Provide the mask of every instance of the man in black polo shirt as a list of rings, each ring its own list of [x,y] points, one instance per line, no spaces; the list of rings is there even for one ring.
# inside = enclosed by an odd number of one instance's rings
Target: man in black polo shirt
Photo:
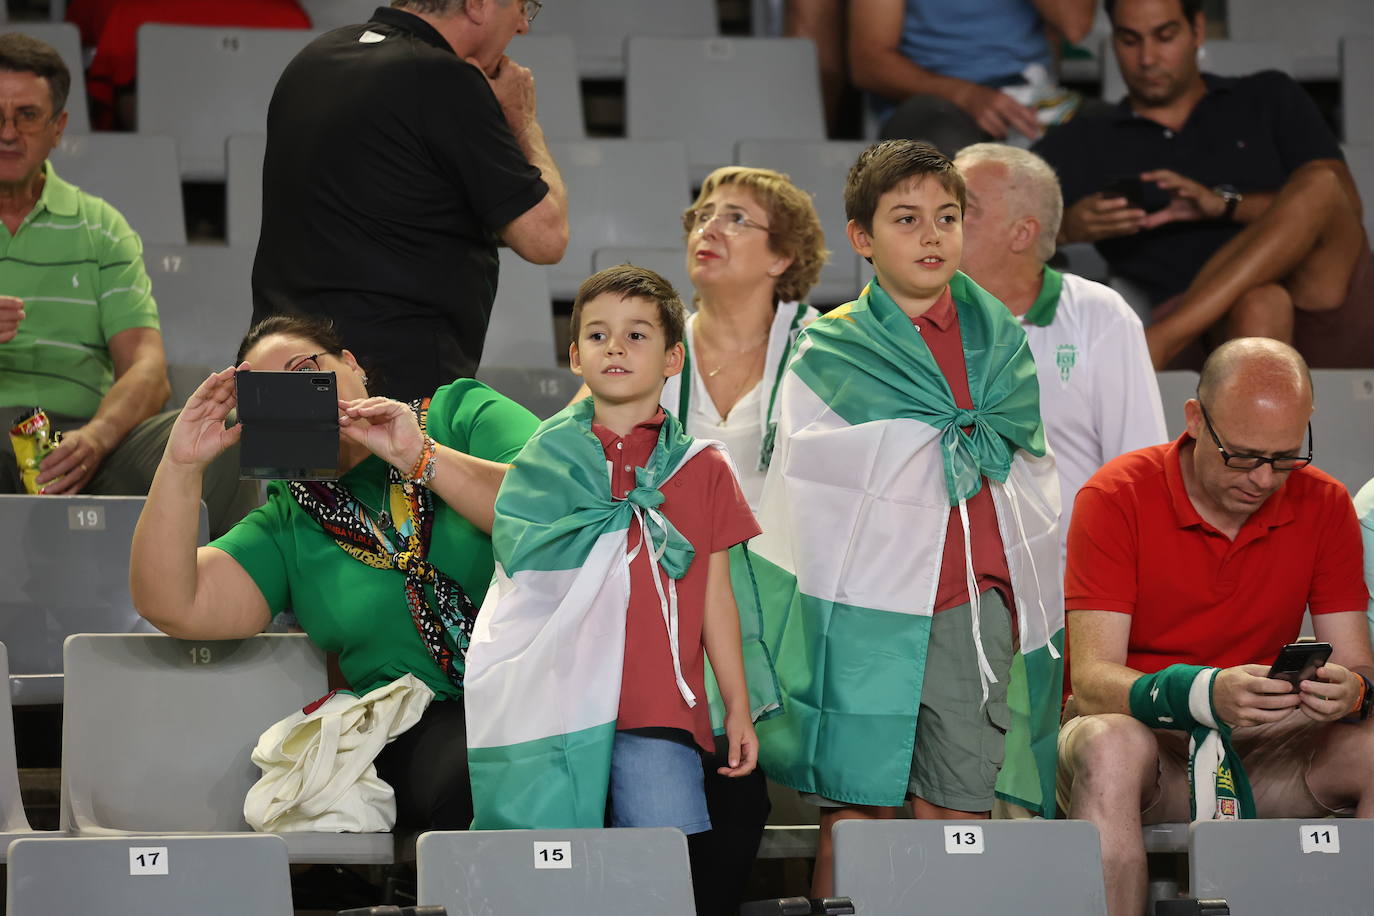
[[[1199,73],[1196,57],[1206,29],[1200,0],[1106,0],[1115,51],[1129,94],[1115,109],[1102,115],[1077,119],[1048,133],[1035,148],[1059,173],[1067,203],[1060,242],[1094,241],[1114,272],[1142,287],[1155,307],[1155,322],[1145,329],[1155,367],[1161,369],[1199,338],[1212,345],[1231,337],[1266,336],[1294,343],[1313,367],[1370,366],[1374,357],[1374,271],[1361,223],[1359,198],[1338,143],[1303,90],[1290,78],[1273,70],[1238,79]],[[1141,179],[1142,199],[1128,200],[1121,180]]]
[[[378,375],[380,393],[405,400],[429,395],[442,384],[477,372],[498,279],[498,245],[504,243],[531,262],[549,264],[561,259],[568,238],[565,189],[535,116],[534,84],[529,72],[503,55],[510,38],[526,31],[539,5],[533,0],[398,0],[394,8],[379,8],[369,23],[332,30],[311,43],[286,67],[275,89],[268,116],[262,227],[253,274],[254,322],[274,314],[307,312],[334,319],[346,342]]]

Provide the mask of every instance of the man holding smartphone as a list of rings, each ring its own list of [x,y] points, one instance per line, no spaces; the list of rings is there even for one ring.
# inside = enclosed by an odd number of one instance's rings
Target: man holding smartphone
[[[1306,364],[1293,348],[1270,339],[1248,338],[1224,343],[1205,364],[1196,398],[1186,401],[1187,431],[1175,442],[1126,454],[1104,466],[1078,494],[1069,537],[1065,595],[1073,697],[1060,736],[1059,803],[1069,817],[1092,820],[1100,830],[1110,914],[1144,913],[1147,866],[1140,825],[1190,820],[1190,796],[1200,818],[1245,816],[1251,811],[1262,817],[1374,816],[1374,689],[1359,525],[1348,493],[1340,483],[1312,466],[1312,388]],[[1298,637],[1305,607],[1311,610],[1317,640],[1332,644],[1330,659],[1297,685],[1267,675],[1283,647]],[[1189,784],[1189,735],[1215,734],[1225,754],[1212,810],[1203,809],[1197,777]],[[1251,789],[1223,799],[1220,789],[1232,783]]]

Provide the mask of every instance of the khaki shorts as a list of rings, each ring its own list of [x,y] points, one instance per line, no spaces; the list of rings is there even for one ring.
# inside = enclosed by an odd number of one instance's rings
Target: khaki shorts
[[[1259,818],[1301,818],[1353,813],[1353,807],[1331,808],[1317,800],[1309,788],[1307,779],[1323,728],[1349,727],[1339,724],[1317,725],[1295,708],[1288,717],[1276,723],[1236,728],[1231,739],[1240,756],[1252,789]],[[1190,818],[1190,791],[1188,783],[1188,736],[1183,731],[1154,729],[1158,747],[1156,785],[1144,795],[1141,810],[1143,824],[1188,822]],[[1074,733],[1088,717],[1071,718],[1061,726],[1058,741],[1057,799],[1061,812],[1068,813],[1074,777]]]
[[[984,653],[999,682],[989,685],[989,700],[983,704],[971,624],[971,604],[964,604],[935,614],[932,619],[908,789],[908,794],[942,807],[969,812],[991,811],[995,798],[995,786],[1004,758],[1006,733],[1010,719],[1007,696],[1013,649],[1011,617],[998,591],[982,592],[980,622]],[[849,807],[847,803],[804,792],[803,800],[822,807]]]

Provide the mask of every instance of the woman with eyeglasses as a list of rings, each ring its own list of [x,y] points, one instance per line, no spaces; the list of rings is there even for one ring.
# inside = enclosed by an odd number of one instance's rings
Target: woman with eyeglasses
[[[472,817],[462,699],[463,662],[469,633],[494,570],[489,535],[495,497],[506,467],[538,425],[534,415],[479,382],[463,378],[410,405],[369,395],[367,374],[326,319],[278,315],[254,325],[241,344],[235,365],[208,377],[188,400],[173,428],[132,542],[130,584],[135,606],[143,616],[168,635],[186,639],[240,639],[261,632],[276,614],[289,608],[315,644],[338,655],[340,672],[358,695],[412,673],[436,695],[419,722],[386,747],[376,760],[377,772],[396,792],[398,828],[466,829]],[[240,437],[241,427],[223,425],[235,402],[235,373],[248,369],[335,373],[339,402],[339,479],[335,481],[272,481],[265,503],[208,546],[196,548],[198,502],[205,466]]]

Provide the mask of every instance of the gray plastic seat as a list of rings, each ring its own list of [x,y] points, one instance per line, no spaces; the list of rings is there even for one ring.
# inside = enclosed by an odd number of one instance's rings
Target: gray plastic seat
[[[719,28],[715,2],[711,0],[674,0],[646,6],[642,0],[577,0],[577,2],[551,2],[545,4],[532,28],[534,35],[570,35],[576,47],[578,72],[585,79],[619,79],[626,73],[625,47],[627,37],[633,34],[694,38],[717,36]]]
[[[52,22],[11,22],[5,31],[17,31],[49,44],[59,53],[73,77],[67,101],[68,121],[66,132],[71,133],[89,133],[91,129],[84,74],[85,70],[80,41],[80,33],[76,26],[62,21],[60,15],[55,15]]]
[[[266,140],[265,133],[231,135],[226,142],[227,177],[226,182],[226,229],[227,241],[230,246],[256,250],[262,222],[263,168]]]
[[[1202,821],[1192,824],[1190,854],[1191,895],[1198,898],[1225,898],[1233,914],[1260,914],[1302,913],[1306,916],[1332,916],[1370,912],[1374,889],[1370,876],[1370,862],[1374,860],[1374,822],[1368,820],[1315,818],[1310,820],[1285,819],[1230,821]],[[1303,851],[1315,842],[1329,852]]]
[[[566,140],[550,142],[551,151],[567,186],[570,236],[562,262],[549,268],[551,292],[556,299],[572,299],[582,281],[591,273],[595,251],[599,248],[633,246],[670,248],[681,246],[682,232],[680,214],[691,202],[686,153],[681,140]]]
[[[293,913],[286,843],[271,835],[236,836],[156,836],[136,839],[53,837],[15,840],[9,847],[7,912],[16,916],[99,914],[103,916],[147,916],[151,914],[195,914],[199,916],[289,916]]]
[[[262,634],[245,640],[185,641],[159,635],[75,635],[65,645],[66,701],[63,720],[61,826],[75,835],[198,834],[248,832],[242,809],[247,792],[261,774],[249,757],[261,733],[276,721],[322,696],[328,689],[323,653],[301,634]],[[292,862],[387,864],[394,860],[392,834],[284,833]]]
[[[566,35],[547,34],[540,28],[525,36],[517,36],[509,45],[506,52],[511,59],[531,70],[536,85],[538,121],[547,139],[581,139],[586,136],[582,100],[573,39]],[[551,3],[545,8],[551,10],[556,4]],[[542,17],[537,21],[539,26],[544,25]]]
[[[1205,43],[1198,66],[1204,71],[1223,76],[1242,76],[1265,70],[1279,70],[1291,76],[1296,76],[1297,66],[1293,45],[1279,40],[1252,40],[1210,40]],[[1104,45],[1104,62],[1101,97],[1114,104],[1126,94],[1126,87],[1115,56],[1112,43],[1109,39]]]
[[[17,760],[12,711],[7,692],[0,700],[0,864],[4,864],[10,842],[16,839],[57,835],[49,831],[34,831],[30,825],[23,807],[17,771]],[[7,648],[0,642],[0,676],[8,677]]]
[[[139,133],[173,136],[177,141],[182,179],[222,181],[226,176],[225,142],[230,135],[264,131],[269,101],[281,72],[295,55],[320,33],[307,30],[145,24],[138,29],[137,105]]]
[[[1370,455],[1374,453],[1374,369],[1316,369],[1312,371],[1316,410],[1312,418],[1313,437],[1315,441],[1314,465],[1341,481],[1353,495],[1371,476]]]
[[[175,141],[167,137],[100,132],[89,134],[67,134],[49,159],[59,176],[89,193],[105,199],[119,211],[145,244],[185,245],[186,241],[185,219]]]
[[[1374,5],[1365,0],[1308,0],[1297,7],[1289,0],[1240,0],[1226,4],[1227,32],[1232,39],[1283,42],[1294,59],[1294,77],[1306,80],[1330,80],[1339,78],[1340,71],[1338,57],[1339,41],[1346,36],[1374,36]]]
[[[1370,91],[1374,84],[1374,29],[1365,37],[1347,37],[1341,41],[1341,109],[1344,141],[1350,144],[1374,144],[1374,94]]]
[[[1104,916],[1106,909],[1098,830],[1088,821],[1000,820],[946,822],[914,820],[850,821],[839,822],[834,828],[835,894],[852,898],[856,913],[872,916],[902,916],[932,913],[1052,913],[1058,916]],[[981,846],[958,842],[981,833]]]
[[[1363,220],[1366,231],[1370,236],[1374,236],[1374,141],[1368,144],[1356,145],[1347,145],[1343,148],[1348,166],[1352,173],[1362,200],[1365,204],[1363,210]]]
[[[490,365],[484,363],[477,373],[477,379],[523,406],[541,419],[546,419],[566,407],[581,386],[581,379],[565,367],[546,368]]]
[[[0,495],[0,580],[7,584],[0,592],[0,637],[9,647],[11,676],[8,680],[12,701],[18,705],[54,704],[63,702],[63,640],[70,634],[88,632],[122,633],[154,631],[135,611],[128,589],[129,543],[147,498],[140,496],[54,496]],[[208,529],[204,502],[200,510],[199,544],[205,543]]]
[[[169,365],[173,406],[180,406],[209,372],[231,365],[239,342],[250,326],[252,312],[251,273],[256,248],[213,245],[184,246],[146,246],[144,257],[154,297],[158,304],[161,331]]]
[[[685,139],[692,183],[700,184],[712,169],[734,162],[734,145],[740,137],[762,140],[822,140],[826,138],[815,46],[808,38],[732,38],[680,39],[633,37],[628,42],[628,67],[626,81],[626,120],[628,137],[642,140]],[[842,176],[836,175],[835,182],[842,185]]]
[[[500,270],[498,286],[483,348],[482,364],[555,368],[557,361],[548,268],[525,261],[511,249],[501,248],[500,253]]]
[[[631,264],[657,272],[671,283],[690,311],[695,291],[686,267],[684,247],[680,244],[673,247],[656,248],[644,247],[610,247],[597,249],[593,256],[593,269],[597,271],[622,264]]]
[[[1156,379],[1159,389],[1165,418],[1166,430],[1171,438],[1177,438],[1184,431],[1186,424],[1184,405],[1186,401],[1195,397],[1200,374],[1194,370],[1168,370],[1156,372]]]
[[[690,916],[695,912],[685,836],[674,828],[626,828],[618,829],[464,831],[438,831],[421,834],[417,843],[418,901],[420,905],[444,905],[451,914],[485,914],[592,913],[603,916]]]
[[[739,142],[736,152],[736,164],[773,169],[788,174],[796,185],[812,195],[831,256],[821,272],[819,281],[808,297],[809,302],[829,305],[852,301],[859,293],[859,257],[850,244],[846,234],[847,221],[844,205],[844,176],[868,144],[861,141],[750,141]]]
[[[378,6],[387,5],[374,0],[300,0],[300,4],[310,18],[313,29],[321,31],[333,29],[348,25],[364,23],[370,20],[373,13]]]

